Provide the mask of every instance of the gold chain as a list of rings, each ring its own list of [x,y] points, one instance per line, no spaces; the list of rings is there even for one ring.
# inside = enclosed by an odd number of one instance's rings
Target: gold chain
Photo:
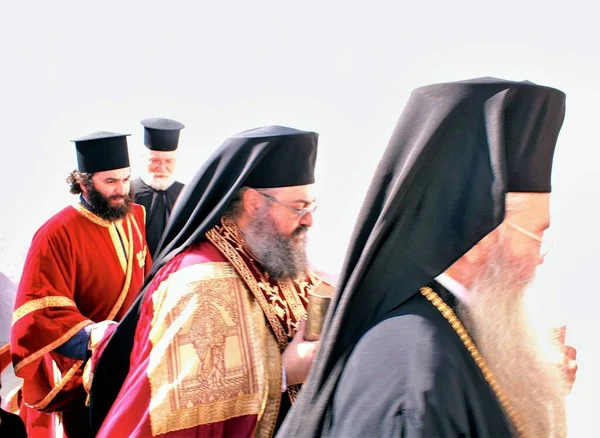
[[[420,290],[422,295],[429,300],[449,323],[471,355],[498,400],[510,418],[517,432],[521,438],[526,438],[525,430],[520,417],[514,409],[497,382],[491,370],[488,368],[487,364],[478,350],[468,332],[451,307],[446,304],[438,295],[438,294],[429,287],[425,287]]]

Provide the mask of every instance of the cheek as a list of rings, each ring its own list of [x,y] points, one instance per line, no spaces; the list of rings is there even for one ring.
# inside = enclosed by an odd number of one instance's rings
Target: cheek
[[[530,246],[511,248],[507,249],[505,254],[511,266],[514,267],[523,281],[529,281],[533,277],[538,266],[543,263],[543,257],[540,256],[539,252],[539,248],[530,245]]]
[[[290,237],[297,227],[297,224],[293,221],[291,221],[284,217],[278,216],[272,217],[272,218],[276,226],[278,232],[282,235],[286,237]]]
[[[95,187],[98,192],[105,197],[107,197],[111,196],[114,189],[111,186],[103,184],[95,184]]]

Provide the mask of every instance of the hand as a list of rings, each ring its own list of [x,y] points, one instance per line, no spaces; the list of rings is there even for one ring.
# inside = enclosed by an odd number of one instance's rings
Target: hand
[[[304,341],[305,324],[305,320],[301,320],[300,326],[293,339],[282,354],[282,362],[286,372],[287,386],[291,385],[304,383],[312,365],[316,353],[320,344],[319,341]]]
[[[561,366],[565,377],[565,381],[567,384],[567,393],[570,393],[574,384],[578,367],[576,360],[577,354],[577,350],[573,347],[569,345],[566,345],[566,326],[562,326],[554,330],[554,333],[561,352],[563,356],[563,360]]]
[[[568,393],[570,393],[573,387],[574,383],[576,379],[576,375],[578,368],[577,362],[576,360],[577,352],[575,348],[568,345],[564,345],[563,349],[564,357],[564,370],[567,383],[568,387]]]
[[[92,324],[90,331],[90,336],[87,349],[88,348],[93,354],[100,344],[105,343],[112,334],[116,328],[117,324],[115,321],[107,320]]]

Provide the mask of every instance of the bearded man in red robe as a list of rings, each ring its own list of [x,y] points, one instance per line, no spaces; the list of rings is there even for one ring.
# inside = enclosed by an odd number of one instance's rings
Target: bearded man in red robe
[[[128,194],[130,186],[130,167],[126,135],[98,132],[76,140],[78,170],[71,173],[67,181],[73,194],[79,195],[77,201],[50,218],[36,233],[31,244],[17,293],[12,323],[10,345],[15,374],[23,379],[21,414],[26,423],[29,437],[52,437],[57,413],[67,438],[90,436],[89,414],[83,382],[89,357],[105,331],[122,318],[136,298],[151,263],[145,240],[144,208],[133,203]]]

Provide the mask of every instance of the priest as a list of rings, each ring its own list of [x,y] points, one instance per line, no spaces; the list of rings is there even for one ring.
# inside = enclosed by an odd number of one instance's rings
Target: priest
[[[169,222],[144,294],[120,325],[99,356],[91,391],[92,425],[100,437],[198,436],[229,437],[271,436],[296,397],[312,363],[318,342],[303,341],[308,294],[322,281],[307,265],[306,240],[318,204],[312,192],[318,137],[317,133],[276,126],[271,126],[243,132],[228,139],[204,165],[182,193]]]
[[[15,374],[23,380],[21,414],[25,420],[30,438],[52,436],[53,414],[59,414],[66,438],[90,436],[89,417],[84,386],[84,372],[97,342],[109,328],[123,317],[138,295],[151,262],[145,241],[144,209],[129,198],[130,170],[126,135],[106,132],[98,132],[75,140],[78,168],[67,177],[71,193],[77,195],[76,200],[48,220],[34,235],[17,291],[10,338],[10,345]]]
[[[131,184],[131,191],[135,202],[145,207],[147,215],[146,222],[147,242],[150,253],[153,257],[176,200],[184,186],[181,182],[176,181],[174,176],[180,132],[185,126],[178,121],[161,118],[150,118],[140,121],[144,128],[144,144],[148,150],[144,172],[142,176],[133,180]]]
[[[561,363],[546,353],[524,307],[525,291],[543,257],[544,231],[548,228],[551,173],[554,150],[565,113],[565,95],[558,90],[528,83],[487,78],[427,86],[413,91],[375,174],[356,226],[337,297],[330,307],[320,351],[305,388],[278,434],[282,437],[310,437],[323,435],[337,437],[390,436],[425,437],[564,437],[566,432],[564,398],[567,388]]]

